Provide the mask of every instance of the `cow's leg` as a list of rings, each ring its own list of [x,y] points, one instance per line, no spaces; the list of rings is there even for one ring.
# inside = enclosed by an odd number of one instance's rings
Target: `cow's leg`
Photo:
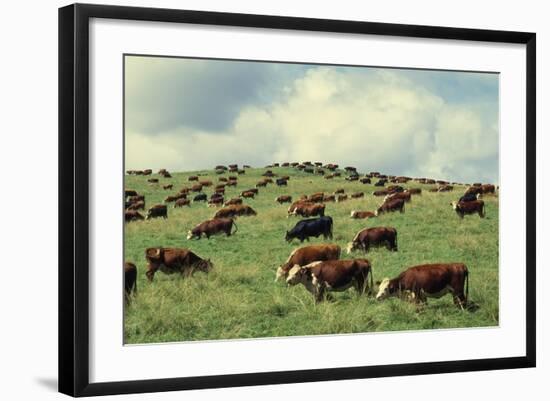
[[[146,273],[147,279],[151,282],[153,281],[154,275],[157,270],[158,270],[158,266],[156,265],[148,264],[148,265]]]

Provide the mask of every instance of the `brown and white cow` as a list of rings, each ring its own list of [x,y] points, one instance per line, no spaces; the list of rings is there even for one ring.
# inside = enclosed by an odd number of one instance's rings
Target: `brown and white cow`
[[[227,237],[235,233],[237,231],[237,227],[233,219],[229,218],[216,218],[207,220],[199,224],[189,231],[188,230],[187,240],[194,238],[200,239],[204,233],[208,240],[212,235],[225,233]],[[234,225],[235,231],[233,232],[231,231]]]
[[[243,203],[243,202],[242,198],[233,198],[231,199],[230,199],[224,203],[224,206],[235,205],[239,205]]]
[[[336,199],[335,195],[325,195],[323,199],[323,202],[335,202],[336,200]]]
[[[404,208],[405,202],[403,199],[390,199],[382,204],[375,212],[376,217],[377,216],[383,213],[395,211],[399,211],[402,213],[404,212]]]
[[[324,197],[324,193],[322,192],[317,192],[319,193],[315,193],[309,196],[308,199],[311,202],[322,202]]]
[[[154,275],[158,269],[166,274],[180,273],[183,276],[189,276],[193,274],[195,270],[206,272],[210,271],[214,267],[209,259],[206,260],[201,258],[187,248],[166,248],[158,247],[156,248],[148,248],[145,252],[145,257],[148,263],[146,274],[149,281],[153,281]]]
[[[295,266],[304,266],[315,261],[338,260],[342,251],[339,245],[333,244],[321,244],[319,245],[310,245],[295,249],[290,255],[286,262],[277,269],[275,282],[286,277],[291,268]]]
[[[370,228],[366,228],[358,232],[353,239],[351,243],[348,244],[347,251],[348,254],[355,250],[360,249],[367,253],[371,246],[386,246],[391,251],[397,251],[397,230],[392,227],[372,227]]]
[[[168,185],[163,185],[163,189],[165,190],[169,190],[173,189],[173,184],[166,184]]]
[[[255,197],[255,193],[248,191],[245,191],[241,192],[240,196],[244,198],[253,198]]]
[[[396,296],[409,299],[415,302],[427,302],[427,297],[435,298],[439,298],[449,293],[453,296],[453,300],[456,305],[462,308],[466,306],[468,294],[468,269],[464,264],[460,263],[429,264],[414,266],[409,268],[403,272],[397,277],[392,279],[386,278],[380,283],[376,299],[381,300],[391,296]]]
[[[127,210],[144,210],[145,208],[145,202],[143,201],[138,201],[133,203],[127,207]]]
[[[189,199],[181,198],[179,199],[177,199],[174,204],[174,208],[179,208],[185,206],[191,207],[191,203]]]
[[[372,218],[376,217],[375,213],[368,211],[357,211],[353,210],[355,211],[351,211],[350,216],[351,218],[358,219],[365,219]]]
[[[396,192],[389,194],[384,198],[384,202],[386,202],[390,200],[398,199],[402,199],[406,202],[410,202],[411,200],[411,193],[406,191],[402,191],[404,192]]]
[[[230,205],[223,208],[217,211],[214,216],[216,218],[232,217],[241,216],[253,216],[258,214],[249,206],[247,205],[236,205]]]
[[[351,196],[352,199],[363,198],[364,196],[364,192],[355,192],[357,193],[352,193]]]
[[[124,292],[126,304],[130,302],[130,296],[137,293],[137,285],[136,281],[137,275],[137,268],[135,264],[130,262],[124,262]]]
[[[369,288],[368,278],[370,274],[370,289],[373,289],[372,280],[372,271],[370,263],[367,259],[353,259],[351,260],[339,260],[319,261],[311,263],[305,266],[295,266],[290,269],[286,281],[288,285],[296,285],[302,283],[310,293],[314,296],[315,302],[321,302],[324,298],[325,292],[330,291],[343,291],[353,286],[359,294],[364,294]]]
[[[292,213],[294,215],[298,215],[304,217],[320,216],[324,216],[325,208],[325,204],[317,204],[305,203],[297,206]]]
[[[459,217],[463,218],[467,214],[473,214],[477,213],[481,219],[485,217],[485,206],[483,200],[476,200],[474,201],[452,202],[451,204],[453,208],[456,212]]]

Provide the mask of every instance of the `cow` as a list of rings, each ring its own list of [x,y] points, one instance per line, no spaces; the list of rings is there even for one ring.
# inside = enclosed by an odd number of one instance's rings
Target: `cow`
[[[209,200],[207,205],[209,206],[207,207],[215,207],[222,206],[224,202],[224,198],[222,197],[214,197]]]
[[[356,181],[360,178],[359,177],[358,175],[351,175],[347,177],[344,179],[347,181]]]
[[[145,257],[148,264],[146,274],[147,279],[152,282],[157,269],[166,274],[180,273],[183,276],[191,276],[197,270],[205,272],[209,272],[214,266],[209,259],[203,259],[188,249],[184,248],[166,248],[159,247],[155,248],[148,248],[145,252]]]
[[[306,197],[305,198],[301,198],[298,200],[293,202],[289,207],[287,211],[288,215],[294,214],[295,210],[300,206],[304,204],[306,204],[313,205],[314,203],[308,200],[306,195],[302,195]]]
[[[322,202],[322,201],[324,197],[324,193],[322,192],[317,192],[308,197],[308,200],[312,202]]]
[[[190,190],[193,192],[201,192],[203,187],[201,184],[196,184],[192,186]]]
[[[257,195],[259,194],[259,190],[256,188],[252,188],[248,189],[242,192],[251,192]]]
[[[297,215],[304,217],[320,216],[324,216],[325,208],[325,204],[302,204],[297,206],[294,210],[292,214]]]
[[[257,215],[257,212],[253,210],[249,205],[230,205],[219,210],[215,213],[214,218],[220,218],[240,216],[252,216]]]
[[[137,275],[137,268],[135,264],[130,262],[124,262],[124,290],[125,300],[127,304],[129,304],[132,293],[135,295],[137,292],[137,285],[136,281]]]
[[[389,194],[384,198],[384,202],[388,202],[389,200],[402,199],[406,202],[410,202],[411,200],[411,193],[407,192],[396,192]]]
[[[351,211],[350,216],[351,218],[358,219],[372,218],[376,217],[375,213],[368,211]]]
[[[167,209],[166,205],[159,204],[155,204],[157,205],[154,205],[150,208],[149,209],[146,216],[146,220],[153,218],[162,217],[166,219],[167,217]]]
[[[335,194],[343,194],[345,193],[345,189],[343,188],[339,188],[335,190],[334,193]]]
[[[172,176],[169,172],[165,172],[165,173],[161,175],[165,178],[172,178]]]
[[[281,195],[276,198],[275,197],[275,201],[279,203],[279,204],[286,203],[291,203],[292,201],[292,197],[288,195]]]
[[[383,179],[379,179],[374,185],[374,186],[381,187],[385,186],[385,185],[387,181]]]
[[[412,195],[421,195],[422,193],[422,189],[420,188],[410,188],[406,190]]]
[[[368,252],[371,246],[386,246],[389,251],[398,251],[397,242],[397,230],[392,227],[373,227],[371,228],[366,228],[358,232],[350,243],[348,243],[347,250],[348,254],[356,250],[363,250],[364,252]]]
[[[358,192],[351,194],[351,198],[353,199],[362,198],[364,197],[364,193],[362,192]]]
[[[220,195],[225,194],[225,188],[217,188],[219,189],[215,189],[215,193],[220,194]]]
[[[467,193],[464,194],[464,195],[459,198],[458,203],[465,202],[470,202],[478,200],[481,194]],[[452,203],[451,204],[452,206]]]
[[[240,198],[232,198],[224,203],[224,206],[235,205],[239,205],[243,203],[243,200]]]
[[[371,179],[367,177],[363,177],[365,178],[361,178],[360,181],[361,183],[366,184],[371,184]]]
[[[237,181],[235,180],[230,180],[227,182],[227,186],[237,186]]]
[[[266,182],[262,180],[262,181],[257,182],[256,187],[257,188],[261,187],[265,187],[267,186],[267,182]]]
[[[145,208],[145,202],[143,201],[138,201],[131,204],[131,205],[126,208],[129,210],[144,210]]]
[[[160,181],[156,178],[149,178],[151,179],[147,179],[147,182],[152,183],[150,184],[155,184],[159,182]]]
[[[188,181],[197,181],[199,180],[198,176],[189,176],[188,179]]]
[[[284,264],[277,268],[275,281],[286,278],[291,268],[295,266],[304,266],[315,261],[338,260],[342,251],[339,245],[333,244],[320,244],[318,245],[310,245],[295,249]]]
[[[404,271],[395,278],[391,279],[387,278],[383,279],[379,286],[376,300],[382,300],[391,296],[405,297],[416,302],[427,303],[427,297],[435,298],[439,298],[449,293],[453,296],[453,300],[455,304],[462,309],[467,305],[468,289],[468,269],[463,263],[441,263],[439,264],[428,264],[415,266],[411,267]]]
[[[241,192],[240,196],[243,198],[254,198],[255,194],[252,192],[248,191],[245,191]]]
[[[131,203],[134,203],[140,201],[145,201],[145,196],[143,195],[134,195],[136,196],[132,196],[128,197],[128,201]]]
[[[464,215],[469,214],[473,214],[478,213],[480,218],[485,218],[485,206],[483,200],[474,200],[476,201],[464,202],[452,202],[451,204],[453,208],[459,217],[464,219]]]
[[[185,206],[191,207],[191,203],[190,200],[182,198],[177,200],[176,200],[174,204],[174,208],[179,208]]]
[[[404,208],[405,202],[403,199],[393,199],[385,202],[375,211],[375,215],[377,216],[383,213],[395,211],[399,210],[402,214],[404,212]]]
[[[204,193],[200,193],[202,194],[198,194],[193,198],[193,202],[206,202],[207,200],[207,195]]]
[[[491,184],[484,184],[482,185],[481,186],[481,190],[483,194],[492,193],[490,194],[495,194],[495,185]]]
[[[144,217],[138,212],[134,210],[126,210],[125,213],[125,222],[128,222],[140,220],[144,220]]]
[[[218,181],[223,182],[227,182],[228,180],[227,178],[223,177],[219,177]]]
[[[332,174],[327,174],[329,175],[325,175],[324,178],[325,179],[333,179],[334,177],[334,175]]]
[[[138,196],[138,193],[134,190],[129,189],[125,189],[125,198],[127,197],[134,196]]]
[[[391,192],[385,189],[383,190],[378,190],[373,192],[373,195],[376,196],[387,196]]]
[[[449,192],[454,190],[454,187],[451,185],[445,184],[438,187],[438,192]]]
[[[324,299],[326,291],[344,291],[353,286],[359,295],[370,292],[373,287],[372,269],[370,263],[367,259],[353,259],[349,260],[340,260],[318,261],[309,264],[305,266],[295,266],[290,269],[285,283],[292,286],[302,283],[313,296],[316,304]],[[370,276],[370,287],[369,284],[369,274]]]
[[[276,185],[279,186],[287,186],[287,180],[282,178],[278,178],[277,180],[276,178]]]
[[[349,197],[345,194],[341,194],[337,196],[336,201],[337,202],[342,202],[347,200],[348,198]]]
[[[216,185],[214,189],[217,190],[217,189],[221,189],[226,188],[224,187],[228,184],[225,183],[224,184],[220,184]]]
[[[332,233],[333,221],[330,216],[321,216],[323,217],[302,220],[297,223],[291,230],[286,232],[285,239],[287,242],[291,242],[295,238],[299,239],[302,243],[306,238],[309,242],[309,237],[313,236],[317,237],[322,234],[325,239],[332,239]]]
[[[218,170],[225,170],[223,171],[227,170],[227,167],[223,165],[218,165],[213,169]]]
[[[203,233],[208,239],[213,235],[224,233],[229,236],[237,231],[237,226],[232,218],[216,218],[207,220],[195,226],[192,230],[188,231],[187,240],[194,238],[200,239]],[[236,231],[232,232],[233,225]]]
[[[404,192],[404,188],[402,186],[396,185],[391,185],[387,187],[386,186],[386,190],[392,193]]]
[[[152,170],[150,169],[146,169],[144,170],[143,171],[143,175],[150,175],[152,174]]]
[[[335,195],[325,195],[323,198],[323,202],[335,202],[336,200]]]
[[[165,190],[169,190],[173,189],[173,184],[169,184],[167,185],[163,185],[163,189]]]
[[[198,184],[200,184],[204,187],[209,187],[213,185],[212,181],[208,180],[202,180],[198,182],[200,183]]]

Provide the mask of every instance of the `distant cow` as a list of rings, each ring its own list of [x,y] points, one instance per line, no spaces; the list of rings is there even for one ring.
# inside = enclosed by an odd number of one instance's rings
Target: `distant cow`
[[[383,187],[386,184],[387,180],[383,179],[381,179],[377,181],[374,185],[379,187]]]
[[[421,195],[422,191],[422,189],[420,188],[410,188],[406,190],[412,195]]]
[[[342,202],[347,200],[348,198],[349,197],[345,194],[341,194],[337,196],[336,201],[338,202]]]
[[[399,211],[402,213],[404,212],[404,208],[405,202],[403,199],[392,199],[394,200],[389,200],[385,202],[377,209],[375,213],[376,215],[377,216],[383,213],[395,211]]]
[[[164,200],[165,203],[168,203],[177,201],[181,197],[178,195],[168,195]],[[184,197],[186,197],[185,195]]]
[[[165,190],[169,190],[173,189],[173,184],[169,184],[167,185],[163,185],[163,189]]]
[[[275,281],[286,277],[291,268],[295,266],[304,266],[315,261],[335,260],[339,259],[341,251],[340,245],[332,244],[321,244],[319,245],[310,245],[295,249],[290,255],[286,262],[277,269]]]
[[[245,216],[254,216],[258,214],[249,206],[247,205],[230,205],[217,211],[214,216],[216,218],[230,217]]]
[[[345,189],[343,188],[339,188],[335,190],[334,193],[335,194],[343,194],[345,193]]]
[[[232,198],[224,203],[224,206],[235,205],[239,205],[243,203],[243,200],[240,198]]]
[[[145,257],[148,263],[146,274],[149,281],[153,281],[154,275],[158,269],[166,274],[180,273],[183,276],[190,276],[197,270],[205,272],[209,272],[213,267],[211,261],[203,259],[188,249],[182,248],[165,248],[159,247],[157,248],[148,248],[145,252]]]
[[[277,202],[281,204],[284,203],[291,203],[292,201],[292,197],[288,195],[280,195],[274,200]]]
[[[351,194],[351,198],[353,199],[362,198],[364,197],[364,193],[362,192],[358,192]]]
[[[227,184],[227,186],[237,186],[237,181],[235,180],[229,180]]]
[[[193,202],[203,202],[207,201],[207,195],[204,193],[200,193],[202,194],[198,194],[193,198]]]
[[[373,192],[373,195],[376,196],[387,196],[391,192],[385,189],[383,190],[378,190]]]
[[[257,188],[261,187],[265,187],[267,186],[267,182],[266,182],[262,180],[262,181],[257,182],[256,186]]]
[[[406,297],[416,302],[426,302],[428,297],[439,298],[449,293],[453,296],[453,300],[456,305],[461,308],[465,307],[467,303],[468,291],[468,269],[463,263],[450,263],[448,264],[429,264],[410,267],[393,279],[386,278],[380,283],[376,299],[381,300],[391,296]]]
[[[148,182],[152,184],[157,183],[160,181],[156,178],[149,178],[151,179],[147,179],[147,183]]]
[[[256,195],[252,192],[248,191],[244,191],[242,192],[241,192],[240,196],[244,198],[254,198],[255,196]]]
[[[372,218],[376,217],[375,213],[374,212],[366,211],[351,211],[350,216],[351,218],[358,219]]]
[[[124,289],[125,299],[126,303],[129,303],[131,294],[137,294],[137,285],[136,281],[137,275],[137,268],[135,264],[130,262],[124,262]]]
[[[211,198],[208,202],[208,206],[211,207],[216,207],[221,206],[224,202],[224,198],[222,197],[213,197],[215,198]]]
[[[288,215],[294,214],[295,210],[300,206],[306,204],[311,205],[315,204],[307,199],[307,196],[304,195],[305,197],[293,202],[289,207],[287,211]]]
[[[252,188],[248,189],[242,192],[252,192],[257,195],[259,194],[259,190],[256,188]]]
[[[438,192],[449,192],[454,190],[454,186],[446,184],[439,186],[438,188]]]
[[[202,180],[198,182],[204,187],[209,187],[213,185],[212,181],[208,180]]]
[[[144,217],[138,212],[134,210],[126,210],[125,213],[125,222],[128,222],[140,220],[144,220]]]
[[[201,192],[203,187],[201,184],[196,184],[192,186],[191,189],[192,192]]]
[[[322,201],[324,197],[324,193],[322,192],[318,192],[313,194],[308,197],[308,200],[312,202],[322,202]]]
[[[135,190],[127,189],[125,189],[125,197],[133,196],[137,196],[138,194]]]
[[[174,208],[179,208],[185,206],[186,206],[190,207],[191,203],[190,200],[181,198],[183,199],[180,199],[176,200],[174,204]]]
[[[303,204],[299,205],[295,208],[293,213],[291,214],[298,215],[304,217],[320,216],[324,216],[325,209],[325,205],[323,204]]]
[[[143,175],[150,175],[152,174],[152,170],[150,169],[146,169],[144,170],[143,171]]]
[[[485,184],[481,185],[481,190],[483,194],[485,194],[489,193],[494,194],[495,192],[495,185],[491,184]]]
[[[481,219],[485,217],[485,208],[483,200],[474,200],[476,201],[464,202],[452,202],[451,204],[453,208],[460,217],[464,219],[464,215],[469,214],[473,214],[477,213]]]
[[[323,198],[323,202],[335,202],[336,200],[335,195],[325,195]]]
[[[188,181],[197,181],[199,180],[198,176],[189,176],[188,179]]]
[[[158,204],[157,205],[153,205],[148,211],[146,217],[147,220],[151,218],[155,218],[160,217],[167,218],[167,209],[166,205]]]
[[[132,196],[128,197],[128,201],[131,203],[133,203],[141,201],[145,201],[145,196],[143,195],[134,195],[136,196]]]
[[[285,179],[279,178],[277,179],[276,180],[276,185],[279,186],[287,186],[287,180]]]
[[[371,184],[371,179],[367,177],[363,177],[365,178],[360,179],[360,182],[364,184]]]
[[[299,221],[291,230],[286,232],[285,239],[287,242],[291,242],[295,238],[299,239],[302,243],[306,238],[309,242],[309,237],[317,237],[321,235],[326,239],[332,239],[332,234],[333,220],[329,215],[317,218],[309,219]]]
[[[359,295],[363,294],[369,290],[369,285],[368,280],[370,274],[370,289],[373,289],[373,283],[372,272],[370,262],[366,259],[353,259],[351,260],[339,260],[319,261],[311,263],[305,266],[294,266],[289,272],[286,281],[288,285],[295,285],[302,283],[310,293],[314,296],[315,302],[323,301],[326,291],[343,291],[353,286]]]
[[[141,210],[145,209],[145,202],[143,201],[138,201],[133,203],[126,209],[131,210]]]
[[[223,177],[219,177],[218,181],[219,180],[221,182],[227,182],[228,180],[227,178]]]
[[[411,193],[409,192],[394,192],[396,193],[389,194],[384,198],[384,202],[386,202],[390,200],[398,199],[402,199],[406,202],[410,202],[411,200]]]
[[[348,254],[355,250],[363,250],[364,252],[368,252],[371,246],[386,246],[391,251],[397,251],[397,230],[392,227],[374,227],[370,228],[366,228],[358,232],[353,239],[351,243],[348,244],[347,250]]]
[[[189,231],[187,237],[188,240],[194,238],[200,239],[203,233],[209,240],[209,237],[213,235],[224,233],[229,236],[237,231],[237,227],[233,219],[229,218],[215,218],[203,222],[199,224]],[[236,228],[234,232],[231,231],[233,226]]]

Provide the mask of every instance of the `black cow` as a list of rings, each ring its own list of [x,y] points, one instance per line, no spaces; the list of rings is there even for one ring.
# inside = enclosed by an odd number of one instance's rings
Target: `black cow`
[[[207,201],[207,195],[204,193],[202,193],[197,195],[193,198],[193,202],[206,201]]]
[[[333,221],[330,216],[324,216],[318,218],[306,219],[299,221],[291,230],[286,232],[285,240],[290,243],[295,238],[299,239],[302,243],[306,238],[309,242],[309,237],[313,236],[317,237],[322,234],[325,239],[332,239],[332,231]]]
[[[276,178],[276,185],[279,186],[287,186],[287,180],[282,178],[278,178],[277,180]]]
[[[458,203],[465,202],[469,202],[478,200],[478,195],[474,193],[467,193],[460,197]]]

